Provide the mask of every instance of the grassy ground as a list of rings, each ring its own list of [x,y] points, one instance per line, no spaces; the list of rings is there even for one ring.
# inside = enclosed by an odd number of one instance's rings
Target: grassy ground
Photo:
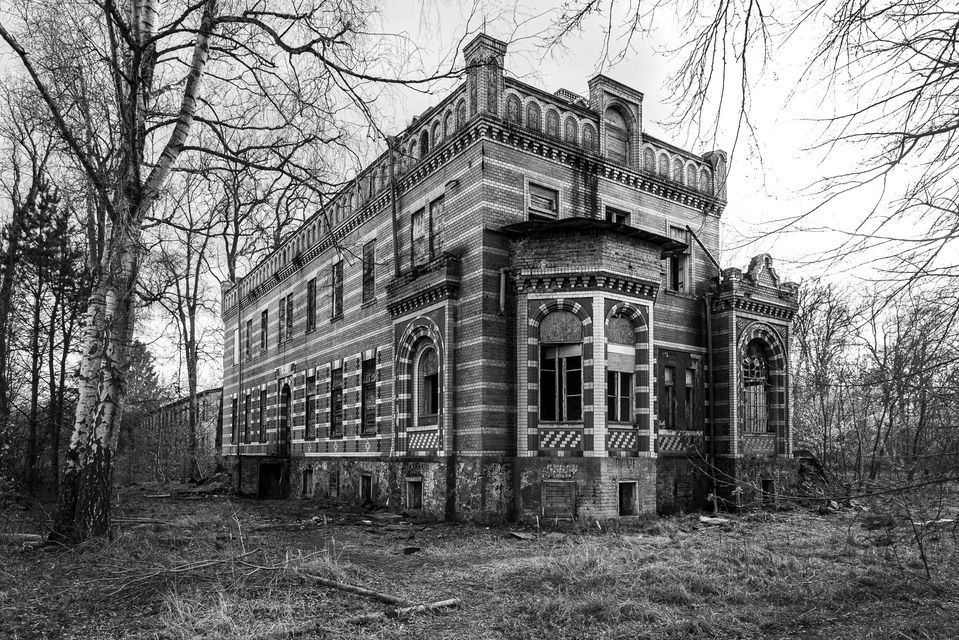
[[[94,541],[76,549],[0,547],[0,638],[225,638],[288,637],[287,631],[313,624],[314,630],[294,637],[380,638],[897,638],[959,638],[959,573],[955,528],[931,527],[924,538],[925,564],[913,542],[909,522],[876,518],[876,504],[868,511],[852,509],[823,516],[808,510],[731,516],[729,525],[704,526],[693,516],[647,520],[613,530],[567,530],[563,536],[528,530],[532,540],[514,539],[507,529],[423,522],[372,512],[356,512],[317,503],[268,502],[222,497],[194,499],[146,499],[142,490],[125,493],[120,499],[117,534],[112,541]],[[295,572],[303,571],[389,593],[416,603],[459,598],[458,608],[362,625],[347,623],[347,618],[388,608],[373,599],[314,584]],[[1,531],[40,531],[37,512],[8,505],[0,516]]]

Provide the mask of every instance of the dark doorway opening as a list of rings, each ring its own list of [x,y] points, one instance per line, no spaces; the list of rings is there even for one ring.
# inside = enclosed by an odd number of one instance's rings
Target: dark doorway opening
[[[258,494],[260,498],[271,499],[278,499],[286,497],[286,472],[285,465],[281,463],[261,463],[259,466],[259,471]]]
[[[636,482],[619,482],[619,516],[631,516],[637,514],[636,499]]]
[[[372,480],[372,476],[370,475],[364,474],[360,476],[360,500],[363,505],[372,505],[373,501]]]

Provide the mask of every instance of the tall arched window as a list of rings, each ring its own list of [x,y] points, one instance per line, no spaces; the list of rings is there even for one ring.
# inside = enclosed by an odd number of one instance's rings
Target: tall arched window
[[[673,161],[673,180],[680,183],[684,182],[683,162],[678,158]]]
[[[419,157],[424,158],[428,154],[429,148],[429,136],[428,132],[424,129],[420,136],[419,141]]]
[[[455,129],[454,118],[452,111],[448,111],[445,116],[444,121],[444,138],[448,137],[452,134]]]
[[[582,145],[587,151],[594,151],[596,147],[595,130],[591,124],[587,124],[583,126]]]
[[[606,142],[607,156],[610,160],[624,164],[628,164],[629,152],[629,130],[627,120],[618,108],[612,107],[607,109],[605,117],[606,133]]]
[[[698,188],[698,176],[695,165],[691,164],[687,166],[687,186],[694,189]]]
[[[545,421],[582,421],[582,323],[576,315],[568,311],[554,311],[546,316],[540,324],[540,374],[539,381],[540,403],[540,420]]]
[[[414,374],[414,426],[437,425],[440,404],[439,363],[436,349],[431,345],[422,348],[415,361]]]
[[[743,431],[747,433],[766,433],[769,429],[769,409],[768,404],[769,376],[769,367],[768,360],[764,346],[759,340],[752,340],[746,347],[741,366],[742,383],[741,390],[741,410]]]
[[[661,153],[659,157],[658,166],[658,171],[661,176],[667,178],[669,177],[669,161],[668,157],[665,153]]]
[[[559,117],[556,111],[552,109],[547,111],[546,118],[546,134],[551,137],[555,138],[559,138]]]
[[[457,104],[456,111],[456,128],[458,129],[464,126],[467,120],[466,104],[464,100],[461,99]]]
[[[644,151],[644,170],[650,173],[654,173],[656,169],[656,160],[654,151],[650,148],[646,148]]]
[[[434,147],[438,145],[442,137],[440,121],[436,121],[432,126],[431,130],[431,134],[433,142]]]

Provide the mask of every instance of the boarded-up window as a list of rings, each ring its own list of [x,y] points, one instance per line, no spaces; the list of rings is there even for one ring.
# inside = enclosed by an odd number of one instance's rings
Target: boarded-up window
[[[629,148],[628,141],[629,134],[627,122],[621,112],[615,108],[611,108],[606,111],[605,123],[606,127],[607,155],[610,160],[624,164],[628,163]]]
[[[543,481],[543,488],[542,510],[544,517],[567,518],[574,518],[576,514],[576,498],[575,483],[568,481]]]
[[[544,219],[549,220],[558,218],[558,199],[559,195],[557,190],[531,183],[529,185],[529,215],[530,219]]]

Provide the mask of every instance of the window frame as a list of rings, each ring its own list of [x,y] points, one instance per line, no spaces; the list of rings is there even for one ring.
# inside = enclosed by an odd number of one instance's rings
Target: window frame
[[[265,412],[267,401],[267,389],[261,389],[259,393],[258,415],[259,427],[259,442],[263,443],[267,441],[267,431],[265,419]]]
[[[306,333],[314,331],[317,325],[316,282],[315,277],[308,281],[307,285],[306,300],[307,307],[306,322]]]
[[[531,220],[550,221],[559,219],[560,207],[560,189],[531,181],[528,181],[526,190],[527,196],[527,218]],[[535,194],[536,191],[546,192],[546,195],[551,194],[555,197],[552,198],[553,208],[546,208],[536,205],[534,198],[543,197],[543,194]]]
[[[244,360],[250,360],[252,356],[252,336],[251,338],[252,330],[252,318],[248,318],[246,322],[246,332],[244,346]]]
[[[343,260],[341,259],[332,263],[331,268],[331,322],[343,318],[344,313],[343,306]]]
[[[331,369],[330,390],[330,427],[329,438],[342,438],[344,435],[343,418],[343,391],[344,379],[342,365]]]
[[[607,370],[607,422],[630,424],[634,423],[634,373],[620,370]]]
[[[432,225],[429,206],[424,206],[413,211],[410,218],[410,261],[411,269],[426,264],[431,260],[432,248]],[[422,234],[419,238],[417,234],[417,217],[421,217]]]
[[[366,242],[363,246],[362,296],[362,302],[367,303],[375,300],[375,248],[376,240],[373,239]]]
[[[304,440],[315,440],[317,435],[316,412],[316,377],[315,374],[306,377],[306,384],[304,405],[305,409],[304,432]]]
[[[621,208],[609,205],[605,205],[605,220],[608,222],[629,226],[632,216],[630,212]],[[624,217],[625,221],[616,220],[619,217]]]
[[[667,290],[678,293],[691,293],[691,248],[688,231],[684,228],[668,224],[668,237],[685,242],[687,247],[683,252],[669,256],[667,271]]]
[[[260,326],[260,350],[262,354],[268,350],[268,329],[269,323],[268,312],[268,308],[266,308],[261,311]]]
[[[555,422],[560,423],[579,422],[583,420],[584,371],[582,342],[576,343],[549,343],[541,344],[539,358],[539,422]],[[570,384],[572,375],[578,373],[578,393],[571,393]],[[544,408],[552,404],[550,415],[544,414]],[[570,368],[570,361],[578,359],[578,366]],[[552,396],[551,402],[544,396],[552,388]],[[572,411],[570,400],[578,398],[578,411],[574,401]],[[552,373],[552,383],[548,388],[545,382]],[[552,362],[553,366],[547,369],[546,362]],[[564,350],[569,352],[565,355],[561,354]]]
[[[678,428],[678,421],[676,390],[676,367],[673,365],[665,365],[663,368],[663,392],[665,408],[660,408],[663,413],[664,428],[670,430],[674,430]]]
[[[361,398],[361,435],[375,435],[377,431],[376,422],[377,405],[376,400],[376,382],[377,374],[376,357],[362,360],[361,369],[361,388],[360,392]]]

